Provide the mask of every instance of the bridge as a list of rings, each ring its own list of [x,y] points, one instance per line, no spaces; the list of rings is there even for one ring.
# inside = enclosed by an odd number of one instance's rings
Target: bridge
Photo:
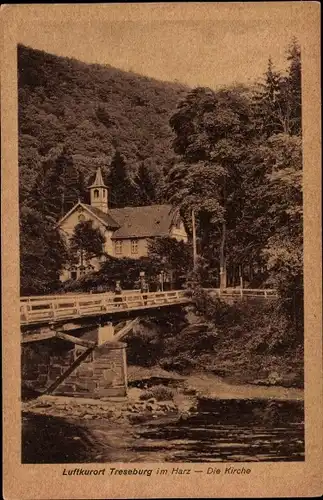
[[[112,293],[90,294],[73,294],[21,297],[20,308],[22,355],[22,376],[25,386],[47,394],[52,393],[96,398],[122,396],[127,395],[127,381],[126,344],[122,343],[123,338],[131,332],[138,323],[141,316],[154,315],[163,309],[181,307],[192,303],[192,294],[187,290],[178,290],[143,293],[131,290],[118,295]],[[229,289],[208,289],[210,295],[229,301],[253,298],[270,299],[278,297],[275,290]]]
[[[120,313],[125,312],[138,312],[142,310],[149,312],[152,309],[186,304],[191,301],[184,290],[176,291],[140,293],[140,291],[118,295],[111,293],[95,294],[61,295],[42,297],[22,297],[20,303],[20,316],[21,326],[42,324],[47,323],[53,324],[73,320],[90,317],[116,316],[120,317]]]
[[[187,291],[183,290],[172,290],[174,291],[156,292],[151,292],[144,294],[139,291],[128,291],[120,295],[116,295],[112,293],[90,294],[60,295],[38,296],[22,297],[20,301],[20,316],[21,326],[35,325],[47,323],[52,324],[89,317],[106,316],[110,316],[114,315],[120,317],[122,312],[135,312],[144,311],[148,312],[153,309],[187,304],[192,301]],[[224,299],[259,298],[267,299],[272,298],[277,298],[277,294],[276,290],[268,289],[205,289],[213,296]]]

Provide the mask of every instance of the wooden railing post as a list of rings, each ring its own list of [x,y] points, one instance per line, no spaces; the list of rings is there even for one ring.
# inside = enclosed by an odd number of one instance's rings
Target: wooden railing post
[[[54,301],[51,303],[52,315],[54,319],[56,316],[56,303]]]

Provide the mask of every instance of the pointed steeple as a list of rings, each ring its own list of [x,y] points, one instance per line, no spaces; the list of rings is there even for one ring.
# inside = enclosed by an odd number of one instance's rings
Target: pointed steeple
[[[91,206],[92,206],[106,213],[108,212],[108,189],[103,180],[101,169],[99,166],[96,172],[96,176],[94,182],[89,186],[90,192]]]
[[[102,175],[102,172],[100,167],[99,166],[96,172],[96,176],[95,179],[93,183],[90,187],[90,188],[95,187],[102,187],[106,188],[107,187],[104,183]]]

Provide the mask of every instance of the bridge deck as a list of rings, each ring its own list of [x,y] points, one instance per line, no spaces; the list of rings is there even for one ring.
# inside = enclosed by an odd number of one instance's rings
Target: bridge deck
[[[63,295],[36,297],[22,297],[20,303],[20,313],[21,325],[32,325],[45,322],[52,323],[64,320],[70,320],[85,317],[111,315],[125,311],[136,311],[154,309],[157,307],[167,307],[189,303],[191,299],[187,296],[187,292],[183,290],[173,290],[175,291],[157,292],[151,292],[143,295],[139,290],[117,296],[111,293],[95,294]],[[226,298],[260,297],[265,298],[274,298],[278,295],[275,290],[228,289],[224,290],[214,289],[208,289],[211,295]]]
[[[132,311],[160,307],[171,306],[188,303],[190,299],[186,295],[184,291],[169,291],[165,292],[149,293],[145,294],[137,293],[118,296],[110,293],[106,294],[91,294],[75,296],[56,296],[51,298],[39,299],[30,298],[30,300],[22,299],[20,307],[21,325],[25,325],[41,323],[45,321],[49,323],[62,320],[70,320],[82,317],[86,317],[112,314],[119,313],[123,310]]]

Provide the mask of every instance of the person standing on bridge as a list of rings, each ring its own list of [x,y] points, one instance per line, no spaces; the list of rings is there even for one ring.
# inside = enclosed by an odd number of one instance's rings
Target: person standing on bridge
[[[148,284],[144,278],[141,282],[141,292],[143,295],[144,305],[148,304],[147,303],[147,299],[148,295],[147,295],[149,292],[149,288]]]
[[[117,307],[121,306],[122,298],[122,290],[121,286],[120,281],[117,281],[116,284],[114,292],[115,292],[115,296],[114,301],[117,305]]]

